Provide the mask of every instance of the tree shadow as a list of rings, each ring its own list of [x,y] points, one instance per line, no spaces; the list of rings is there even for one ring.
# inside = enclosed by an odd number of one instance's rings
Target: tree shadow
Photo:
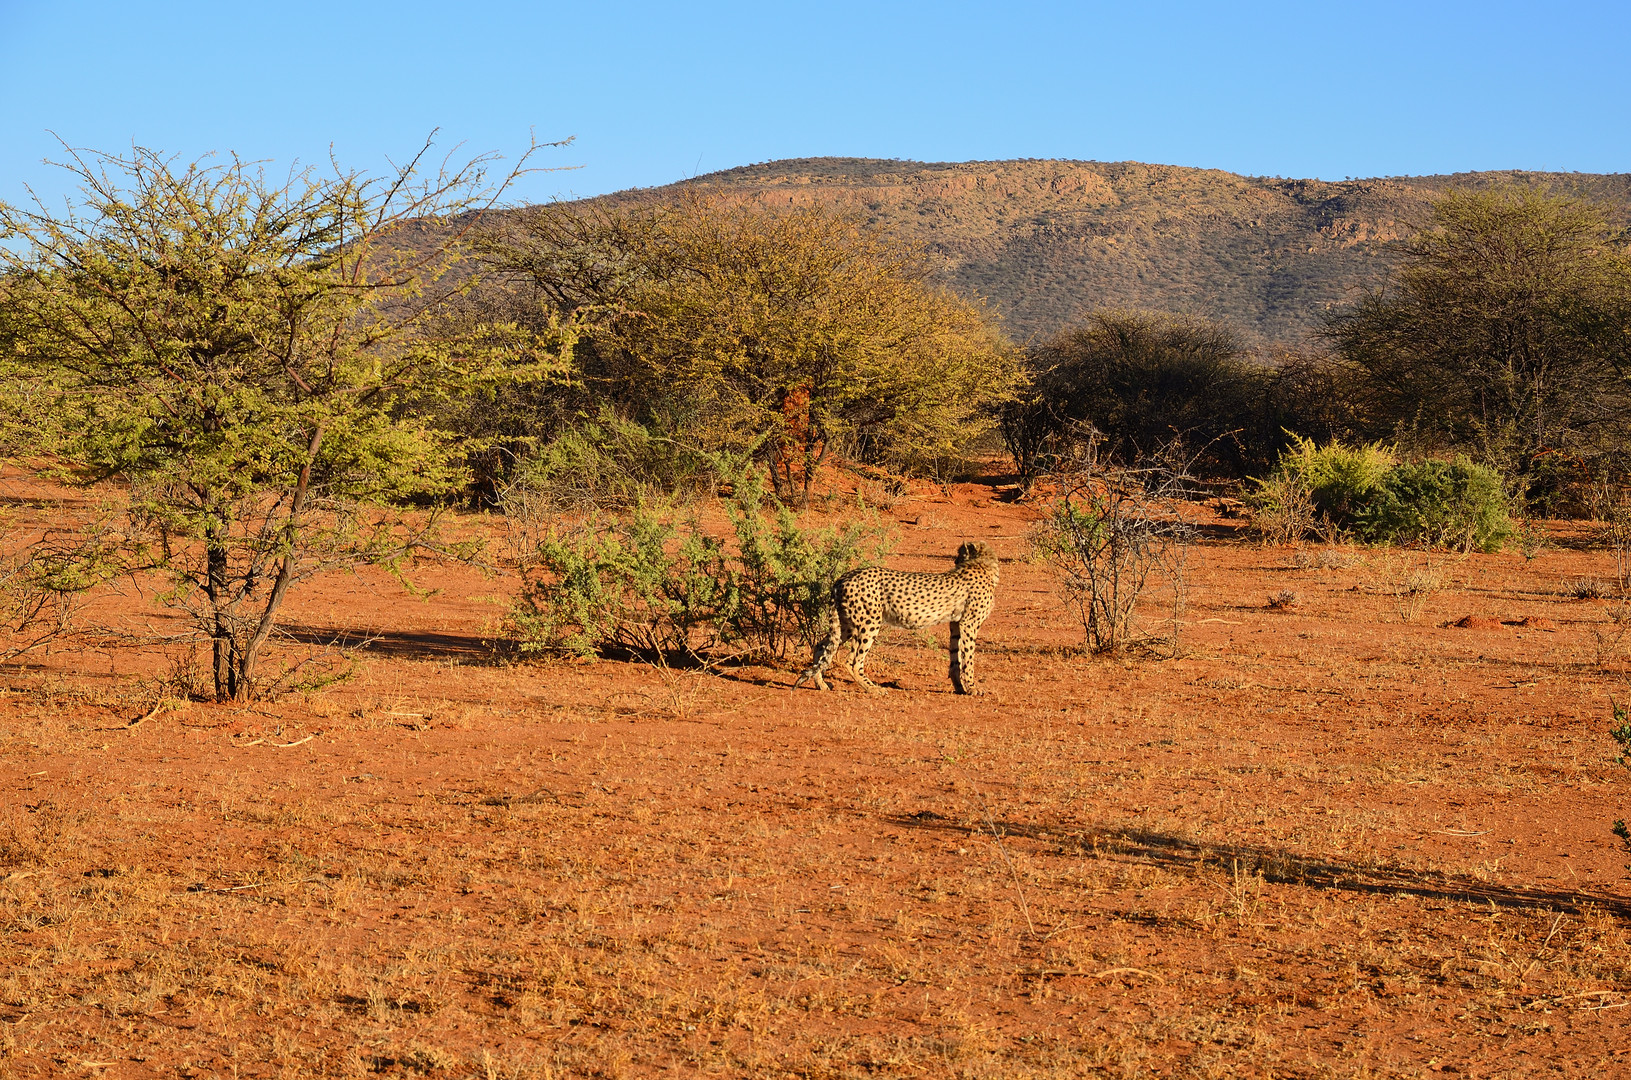
[[[1591,533],[1583,532],[1579,534],[1547,538],[1547,545],[1554,548],[1579,552],[1601,552],[1607,549],[1601,537]]]
[[[1228,545],[1240,543],[1247,528],[1246,523],[1191,523],[1190,526],[1196,542],[1208,545]]]
[[[1056,845],[1064,853],[1123,862],[1139,862],[1194,872],[1209,866],[1262,875],[1264,881],[1362,893],[1411,895],[1431,899],[1468,901],[1506,907],[1581,913],[1589,909],[1631,918],[1631,898],[1595,891],[1535,889],[1507,886],[1439,872],[1297,855],[1269,847],[1244,844],[1206,844],[1150,830],[1095,826],[1050,826],[994,821],[991,829],[1003,837],[1022,837]],[[928,811],[885,819],[899,826],[970,835],[990,834],[985,827],[964,825]]]
[[[283,636],[303,644],[347,651],[365,649],[373,653],[391,658],[455,660],[465,664],[493,663],[496,656],[492,641],[481,636],[434,632],[370,630],[326,627],[300,624],[286,624],[278,629]]]

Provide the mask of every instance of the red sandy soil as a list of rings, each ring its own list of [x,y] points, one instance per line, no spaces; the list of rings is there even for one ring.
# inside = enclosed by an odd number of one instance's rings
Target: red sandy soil
[[[506,662],[486,647],[515,580],[458,567],[423,568],[431,599],[416,599],[372,571],[320,579],[291,600],[290,626],[307,641],[372,637],[348,683],[248,705],[176,704],[156,712],[180,653],[83,648],[31,658],[0,681],[0,1076],[1061,1076],[1631,1076],[1631,886],[1612,822],[1628,815],[1630,772],[1615,763],[1610,700],[1631,698],[1618,605],[1571,599],[1565,581],[1613,573],[1587,527],[1554,526],[1551,550],[1462,557],[1343,548],[1263,549],[1217,517],[1191,552],[1179,657],[1086,658],[1043,565],[1025,561],[1034,509],[970,484],[894,506],[900,568],[943,569],[962,538],[987,538],[1006,559],[996,611],[980,638],[983,698],[950,693],[944,633],[887,632],[868,669],[892,693],[866,696],[836,667],[833,693],[787,690],[804,658],[712,675],[609,661]],[[101,604],[102,618],[157,620],[134,594]]]

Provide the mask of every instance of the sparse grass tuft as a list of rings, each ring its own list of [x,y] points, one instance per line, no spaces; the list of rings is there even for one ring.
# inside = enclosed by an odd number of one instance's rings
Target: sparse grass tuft
[[[1593,578],[1579,578],[1567,581],[1562,584],[1562,591],[1564,595],[1576,600],[1597,600],[1606,598],[1610,593],[1610,588],[1600,580]]]
[[[1419,558],[1403,555],[1391,556],[1383,555],[1375,562],[1375,574],[1379,590],[1392,599],[1394,607],[1402,622],[1411,623],[1420,617],[1427,604],[1441,589],[1444,581],[1442,565],[1429,556]]]

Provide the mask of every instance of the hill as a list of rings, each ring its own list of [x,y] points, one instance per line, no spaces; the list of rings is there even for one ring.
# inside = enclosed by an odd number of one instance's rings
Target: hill
[[[926,248],[938,262],[940,276],[952,289],[986,298],[1016,341],[1049,335],[1097,307],[1140,307],[1226,319],[1271,345],[1295,346],[1317,330],[1323,313],[1385,279],[1397,244],[1428,222],[1432,200],[1448,188],[1528,184],[1605,203],[1622,226],[1631,220],[1631,174],[1492,172],[1334,182],[1243,176],[1223,171],[1147,164],[1051,160],[939,163],[847,158],[814,158],[777,161],[725,170],[682,182],[776,206],[822,204],[849,211]],[[658,200],[682,184],[603,196],[613,202]]]

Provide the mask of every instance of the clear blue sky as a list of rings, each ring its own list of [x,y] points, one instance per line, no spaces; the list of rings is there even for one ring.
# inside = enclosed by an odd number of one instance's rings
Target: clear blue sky
[[[571,148],[546,152],[539,163],[581,168],[529,177],[518,193],[527,199],[596,194],[774,158],[841,155],[941,161],[1033,157],[1150,161],[1259,174],[1334,178],[1499,168],[1631,172],[1631,3],[934,3],[508,3],[427,5],[413,2],[134,3],[0,0],[0,200],[21,200],[25,182],[54,197],[65,183],[39,161],[58,152],[51,131],[74,146],[115,150],[137,143],[191,158],[215,149],[279,163],[323,160],[331,144],[345,165],[376,170],[440,127],[442,144],[514,154],[535,131],[540,140],[576,137]]]

